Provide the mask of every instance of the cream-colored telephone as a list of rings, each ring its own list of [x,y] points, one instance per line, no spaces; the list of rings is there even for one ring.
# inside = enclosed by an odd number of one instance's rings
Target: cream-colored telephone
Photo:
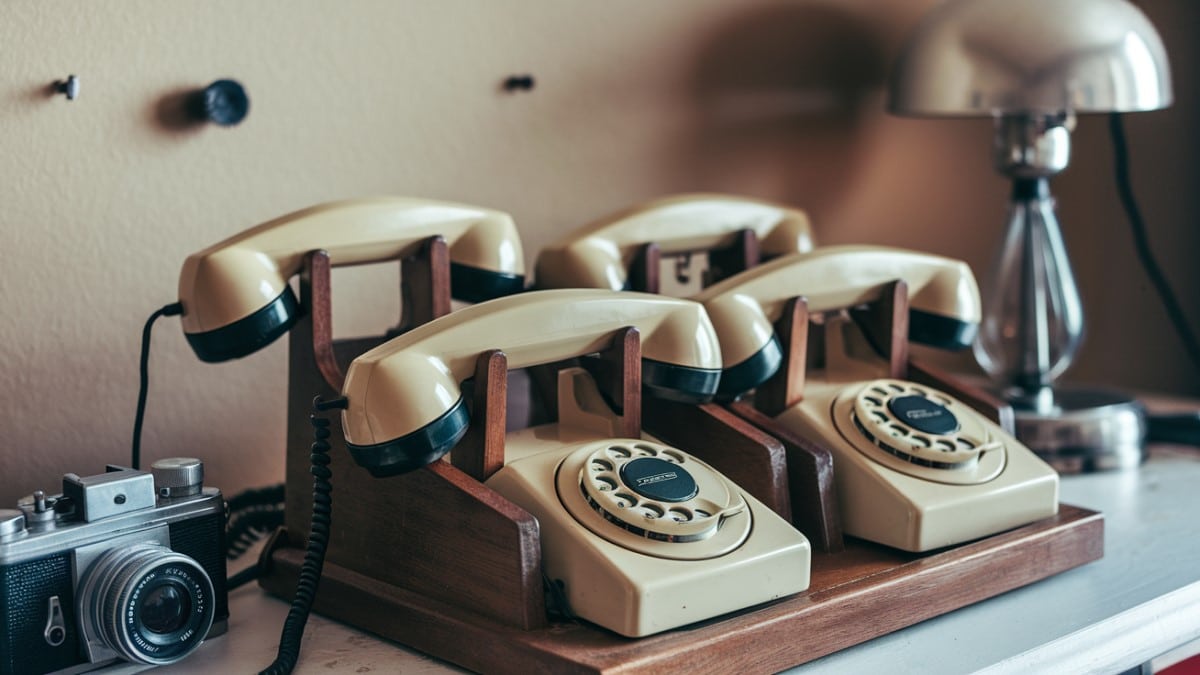
[[[603,403],[593,381],[579,368],[559,377],[574,383],[560,388],[560,423],[513,432],[506,438],[505,463],[485,484],[535,516],[540,524],[544,573],[561,584],[572,611],[578,616],[628,637],[645,636],[795,593],[808,588],[810,551],[807,540],[771,511],[712,468],[682,450],[636,438],[612,438],[586,424],[570,424]],[[347,443],[355,460],[375,475],[386,476],[417,468],[446,454],[463,436],[470,420],[459,384],[471,376],[482,350],[501,348],[514,369],[602,351],[621,327],[634,326],[641,335],[644,380],[652,392],[698,401],[713,396],[721,363],[712,326],[699,303],[653,295],[599,290],[532,291],[475,305],[433,321],[360,356],[349,368],[344,389],[349,408],[342,414]]]
[[[187,257],[180,274],[179,291],[184,332],[195,353],[204,361],[214,362],[242,357],[260,349],[287,332],[299,316],[299,304],[287,281],[300,270],[304,254],[319,247],[327,252],[333,265],[354,265],[414,255],[423,240],[438,234],[446,240],[451,261],[451,292],[457,298],[475,302],[523,290],[524,261],[521,243],[510,215],[478,207],[414,198],[386,197],[327,203],[291,213],[250,229]]]
[[[669,197],[642,204],[599,220],[544,248],[538,255],[535,276],[538,288],[604,288],[619,290],[627,288],[629,268],[639,247],[650,242],[657,243],[666,254],[715,249],[729,245],[740,230],[752,230],[757,237],[762,255],[769,257],[812,250],[813,244],[809,219],[803,211],[765,201],[720,194],[690,194]]]
[[[887,366],[849,317],[826,314],[826,362],[823,371],[806,375],[802,401],[775,417],[777,423],[828,448],[834,455],[834,474],[845,533],[912,552],[928,551],[993,534],[1057,513],[1058,474],[1004,430],[950,395],[925,385],[887,378]],[[898,249],[853,246],[829,247],[772,261],[712,286],[694,299],[705,305],[719,337],[724,361],[723,385],[733,379],[735,386],[722,389],[729,394],[755,386],[775,371],[779,347],[772,328],[790,297],[805,296],[810,313],[830,312],[874,301],[888,282],[904,279],[909,290],[911,339],[944,347],[968,345],[980,318],[978,289],[969,268],[960,261]]]

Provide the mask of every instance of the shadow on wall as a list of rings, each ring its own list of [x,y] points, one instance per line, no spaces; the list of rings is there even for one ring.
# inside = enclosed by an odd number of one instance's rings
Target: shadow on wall
[[[206,127],[206,120],[198,117],[194,109],[198,93],[195,87],[185,87],[181,86],[167,93],[151,103],[147,110],[147,119],[151,127],[167,135],[172,135],[197,131]]]
[[[865,115],[878,109],[878,94],[886,78],[888,64],[881,37],[859,17],[829,6],[777,6],[750,10],[724,20],[704,42],[689,80],[697,111],[697,128],[681,135],[684,145],[674,155],[682,163],[677,171],[696,187],[772,198],[803,206],[819,224],[821,214],[845,194],[863,156],[861,128]]]
[[[190,112],[188,108],[189,98],[194,95],[194,89],[181,87],[157,99],[149,106],[147,116],[153,128],[168,134],[199,129],[202,125]]]

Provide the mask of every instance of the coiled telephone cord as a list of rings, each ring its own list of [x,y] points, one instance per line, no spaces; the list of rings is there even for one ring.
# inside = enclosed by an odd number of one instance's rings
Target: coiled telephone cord
[[[324,401],[318,396],[313,401],[314,413],[309,417],[315,434],[311,449],[311,472],[314,477],[312,522],[305,554],[292,604],[282,630],[277,658],[271,665],[261,671],[260,675],[284,675],[291,673],[297,661],[304,630],[316,594],[322,571],[331,523],[331,478],[329,451],[330,421],[319,413],[338,408],[345,408],[348,400],[344,397],[330,401]]]
[[[242,556],[259,541],[284,524],[285,498],[285,487],[282,483],[260,488],[250,488],[228,500],[228,521],[226,533],[226,556],[228,560],[234,560]]]

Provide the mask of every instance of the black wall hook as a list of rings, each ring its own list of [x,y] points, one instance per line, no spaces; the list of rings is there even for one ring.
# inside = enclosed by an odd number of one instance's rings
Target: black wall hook
[[[190,96],[187,105],[188,111],[192,117],[198,121],[208,121],[223,126],[231,126],[239,123],[248,115],[249,105],[249,98],[241,84],[232,79],[220,79]]]

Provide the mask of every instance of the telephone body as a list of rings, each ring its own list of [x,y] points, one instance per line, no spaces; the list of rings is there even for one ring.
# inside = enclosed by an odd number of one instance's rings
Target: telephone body
[[[334,266],[370,263],[412,255],[427,238],[440,235],[448,243],[452,294],[462,300],[477,301],[521,291],[524,283],[524,253],[513,221],[506,213],[472,206],[415,198],[385,197],[349,200],[318,205],[263,223],[187,257],[181,270],[178,295],[183,308],[182,323],[188,342],[203,361],[217,362],[249,355],[278,338],[294,324],[302,310],[287,280],[300,271],[305,253],[319,248],[325,250]]]
[[[505,437],[505,463],[484,484],[532,514],[539,522],[544,573],[560,585],[575,615],[628,637],[641,637],[800,592],[809,586],[810,545],[803,535],[718,472],[682,450],[644,439],[614,437],[611,412],[590,375],[578,367],[559,373],[560,421],[512,432]],[[700,304],[647,294],[589,290],[536,291],[482,303],[434,320],[359,357],[350,365],[344,390],[350,407],[342,414],[347,443],[356,461],[377,476],[392,475],[437,460],[459,441],[469,421],[459,386],[471,373],[482,349],[502,348],[511,367],[523,367],[601,351],[619,328],[634,326],[642,336],[643,376],[651,393],[701,401],[713,395],[720,363],[712,328]]]
[[[809,219],[803,211],[766,201],[721,194],[689,194],[669,197],[642,204],[599,220],[544,248],[537,257],[534,281],[539,288],[606,288],[619,291],[628,287],[629,268],[640,246],[653,242],[666,254],[716,249],[731,244],[740,230],[752,230],[757,237],[761,252],[767,257],[812,250],[813,242]]]
[[[782,426],[827,447],[834,456],[834,475],[843,529],[848,534],[908,551],[923,552],[969,541],[1056,514],[1058,502],[1058,476],[1050,467],[1001,428],[950,395],[927,386],[888,377],[888,364],[850,317],[835,312],[876,300],[885,284],[904,279],[909,290],[911,339],[939,347],[966,347],[980,318],[978,291],[969,268],[959,261],[908,251],[878,247],[833,247],[769,262],[711,287],[695,298],[709,311],[721,344],[726,373],[758,358],[775,338],[771,327],[789,298],[803,295],[811,313],[825,313],[824,368],[806,373],[802,400],[773,418]]]

